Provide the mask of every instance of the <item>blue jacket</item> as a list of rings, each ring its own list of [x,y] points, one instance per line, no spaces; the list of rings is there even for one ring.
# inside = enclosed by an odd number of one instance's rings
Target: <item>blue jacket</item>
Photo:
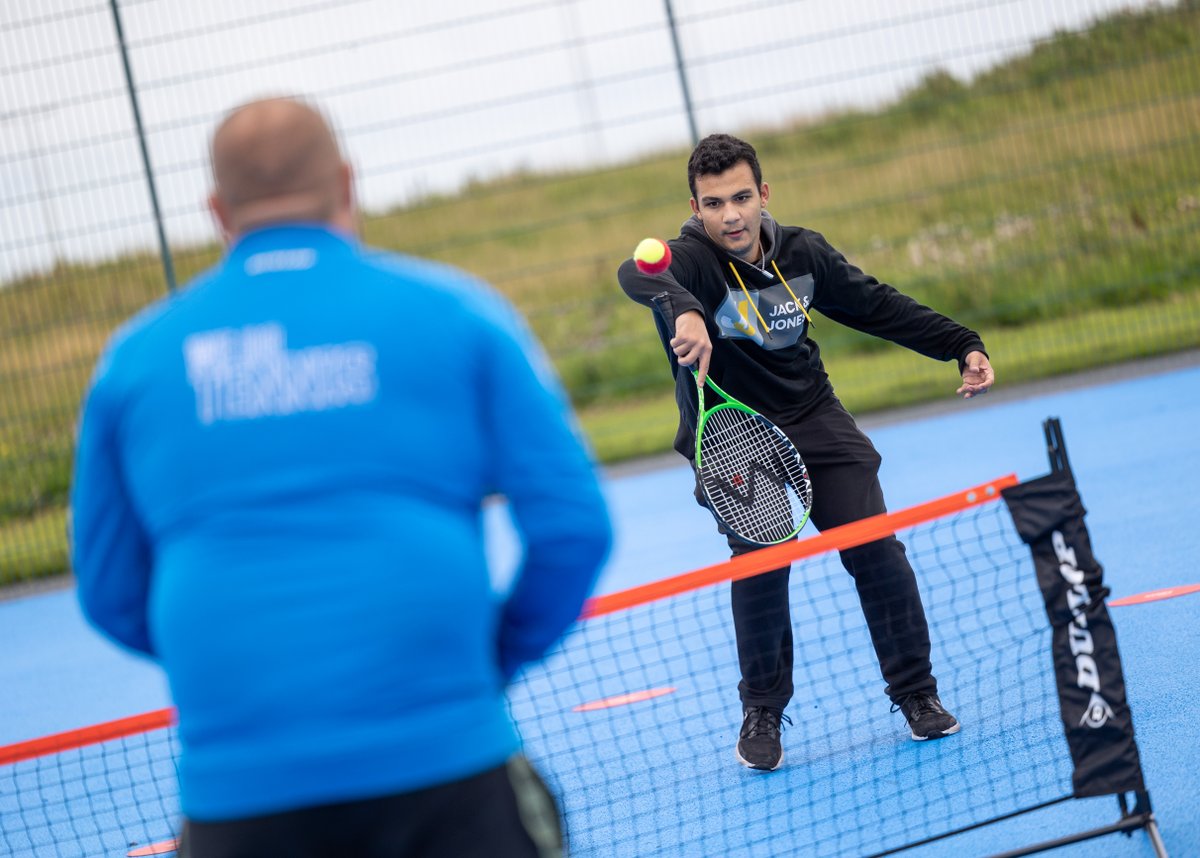
[[[72,499],[72,556],[81,604],[89,620],[116,642],[157,659],[166,672],[179,717],[181,803],[190,819],[216,821],[413,790],[469,776],[500,764],[519,747],[504,699],[504,687],[521,665],[540,658],[576,619],[610,547],[610,524],[595,470],[549,362],[510,306],[485,286],[448,266],[371,251],[323,227],[299,225],[255,231],[238,242],[221,263],[178,294],[149,307],[114,336],[98,365],[80,424]],[[481,505],[494,492],[506,496],[525,549],[508,597],[494,594],[485,557]]]

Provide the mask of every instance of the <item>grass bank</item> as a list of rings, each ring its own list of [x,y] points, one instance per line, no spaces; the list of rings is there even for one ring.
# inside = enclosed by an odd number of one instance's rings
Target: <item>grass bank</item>
[[[860,267],[983,333],[1003,385],[1200,345],[1200,1],[1186,0],[1176,6],[1115,15],[1082,32],[1061,34],[969,82],[936,72],[897,102],[872,112],[849,112],[777,127],[739,130],[756,144],[772,191],[771,210],[781,221],[815,227]],[[674,235],[688,212],[684,150],[680,150],[603,170],[510,176],[366,218],[365,238],[374,245],[449,261],[493,283],[523,311],[554,360],[600,457],[607,463],[669,449],[675,422],[665,362],[646,310],[627,300],[615,286],[615,269],[642,235]],[[74,423],[81,393],[102,343],[121,321],[164,293],[156,258],[144,254],[95,265],[68,265],[0,288],[0,583],[65,569],[63,526]],[[840,395],[851,409],[865,412],[953,395],[954,371],[819,318],[815,332]],[[216,246],[175,250],[175,266],[184,280],[216,260]]]

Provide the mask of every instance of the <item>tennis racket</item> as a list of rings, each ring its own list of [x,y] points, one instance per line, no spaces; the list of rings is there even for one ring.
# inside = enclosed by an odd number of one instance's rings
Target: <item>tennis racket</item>
[[[721,525],[738,538],[748,543],[763,546],[778,544],[796,536],[808,521],[812,503],[812,489],[807,470],[799,453],[784,433],[767,418],[727,394],[709,378],[701,385],[697,377],[698,413],[695,462],[700,485],[710,510]],[[706,410],[704,386],[711,387],[724,401]]]

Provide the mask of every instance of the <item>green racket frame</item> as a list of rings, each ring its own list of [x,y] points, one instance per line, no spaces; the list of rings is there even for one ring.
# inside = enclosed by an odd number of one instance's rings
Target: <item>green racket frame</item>
[[[714,415],[726,409],[739,411],[755,419],[776,434],[781,443],[791,452],[803,473],[803,478],[807,486],[807,503],[803,503],[805,494],[800,487],[793,484],[792,489],[801,497],[803,514],[790,532],[783,536],[767,541],[752,539],[740,533],[717,513],[712,504],[706,504],[720,524],[740,539],[750,544],[766,546],[783,543],[796,537],[807,523],[811,512],[812,498],[812,488],[807,476],[807,468],[791,440],[771,421],[760,413],[731,396],[710,378],[701,383],[695,367],[691,369],[696,380],[698,408],[698,420],[695,435],[695,466],[698,476],[703,466],[701,447],[704,428]],[[706,411],[704,388],[706,383],[725,401]],[[707,490],[701,478],[701,489],[707,497]]]

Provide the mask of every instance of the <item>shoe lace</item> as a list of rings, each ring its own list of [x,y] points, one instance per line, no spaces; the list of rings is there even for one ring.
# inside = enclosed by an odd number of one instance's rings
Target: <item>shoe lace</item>
[[[768,734],[779,734],[782,728],[781,721],[791,727],[793,723],[789,716],[777,710],[763,707],[752,707],[747,710],[748,729],[746,731],[746,737]]]
[[[940,708],[932,695],[921,693],[913,693],[897,699],[892,705],[890,711],[894,713],[908,707],[907,716],[911,719],[916,719],[925,714],[937,713]]]

